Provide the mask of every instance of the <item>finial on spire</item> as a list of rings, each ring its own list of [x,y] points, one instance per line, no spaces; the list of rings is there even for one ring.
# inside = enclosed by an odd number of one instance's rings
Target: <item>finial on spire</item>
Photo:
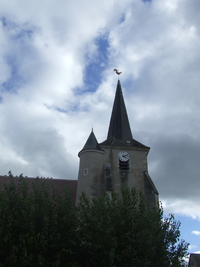
[[[117,75],[119,75],[123,72],[119,72],[115,67],[114,71],[115,71]]]

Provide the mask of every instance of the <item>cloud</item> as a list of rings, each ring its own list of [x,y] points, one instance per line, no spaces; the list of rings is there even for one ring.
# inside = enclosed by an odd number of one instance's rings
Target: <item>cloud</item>
[[[191,250],[196,248],[198,246],[194,245],[189,245],[188,249]]]
[[[0,162],[1,174],[6,174],[10,169],[15,174],[23,173],[29,176],[45,176],[76,179],[78,172],[78,153],[82,148],[90,133],[92,126],[99,142],[106,138],[117,81],[113,68],[117,68],[122,71],[121,80],[125,101],[134,138],[151,148],[148,158],[149,172],[160,194],[161,199],[167,212],[175,212],[200,219],[199,200],[199,174],[200,133],[199,122],[200,112],[199,108],[200,94],[199,88],[200,80],[199,72],[200,66],[199,48],[200,44],[199,20],[198,11],[199,1],[195,0],[191,4],[188,0],[146,1],[129,0],[123,1],[106,1],[96,2],[89,0],[83,2],[76,0],[72,2],[68,1],[34,1],[30,3],[23,1],[12,1],[1,1],[0,8],[0,68],[1,72],[0,83]]]
[[[200,235],[200,231],[194,231],[196,230],[192,231],[192,234],[197,235],[197,236]]]
[[[179,215],[190,217],[192,218],[200,221],[200,216],[199,199],[197,195],[195,198],[189,199],[186,198],[184,199],[180,197],[180,198],[175,199],[175,197],[162,199],[163,209],[164,207],[165,214],[173,213]]]
[[[200,254],[200,251],[195,251],[197,252],[191,252],[193,253]]]

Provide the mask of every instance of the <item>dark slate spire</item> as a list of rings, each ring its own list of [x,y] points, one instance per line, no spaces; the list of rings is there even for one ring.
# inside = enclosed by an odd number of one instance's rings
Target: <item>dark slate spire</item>
[[[111,116],[109,128],[107,138],[108,139],[98,145],[131,145],[135,147],[141,147],[149,149],[149,148],[144,145],[133,139],[131,130],[125,105],[120,82],[118,79],[118,82],[114,101],[113,108]]]
[[[102,150],[99,146],[97,140],[93,131],[93,128],[92,131],[87,140],[83,148],[79,153],[79,155],[82,151],[87,150],[92,150],[90,149],[95,150],[99,150],[103,151]]]
[[[111,116],[109,129],[107,139],[114,138],[125,141],[130,140],[132,139],[132,135],[126,110],[120,82],[118,79],[118,81],[115,98],[113,106],[112,114]]]

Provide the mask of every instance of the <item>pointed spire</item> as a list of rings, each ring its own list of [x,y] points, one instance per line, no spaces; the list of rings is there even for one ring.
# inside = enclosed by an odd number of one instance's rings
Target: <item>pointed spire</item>
[[[132,139],[132,135],[129,122],[125,105],[121,87],[120,80],[118,80],[118,81],[115,98],[113,106],[113,108],[110,123],[107,139],[114,138],[125,141],[131,140]]]
[[[101,149],[98,144],[97,140],[93,131],[93,127],[92,130],[83,148],[79,153],[79,155],[82,151],[87,150],[91,150],[89,149],[96,150],[101,150]]]
[[[141,147],[146,149],[149,150],[150,148],[133,139],[131,130],[125,105],[121,87],[120,80],[118,80],[118,82],[114,101],[113,108],[111,116],[109,128],[107,138],[108,139],[98,145],[102,146],[100,145],[119,145],[117,146],[126,145],[136,147]]]

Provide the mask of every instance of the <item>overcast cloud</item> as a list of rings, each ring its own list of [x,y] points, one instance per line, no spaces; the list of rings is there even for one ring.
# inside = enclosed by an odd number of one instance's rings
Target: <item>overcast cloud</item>
[[[0,163],[0,175],[6,175],[10,169],[15,176],[21,173],[27,176],[41,176],[68,179],[77,179],[79,159],[77,155],[89,136],[92,126],[99,143],[106,139],[117,80],[113,69],[118,68],[123,72],[120,78],[133,135],[135,139],[151,148],[148,158],[149,172],[159,192],[166,211],[180,213],[200,220],[199,196],[200,180],[199,160],[200,150],[200,110],[199,106],[200,98],[199,86],[200,82],[200,0],[163,0],[142,1],[138,0],[112,1],[95,1],[89,0],[61,1],[46,0],[38,1],[1,1],[0,6]]]

